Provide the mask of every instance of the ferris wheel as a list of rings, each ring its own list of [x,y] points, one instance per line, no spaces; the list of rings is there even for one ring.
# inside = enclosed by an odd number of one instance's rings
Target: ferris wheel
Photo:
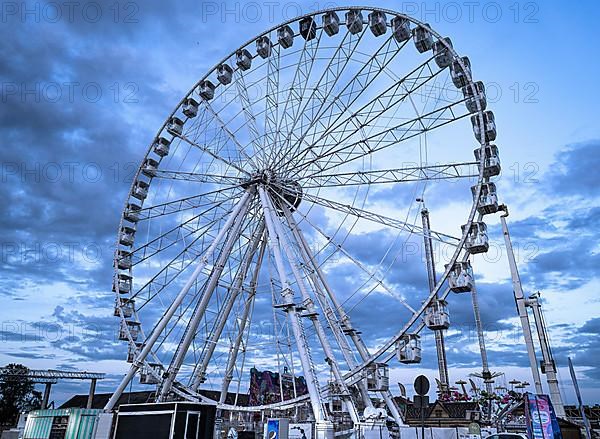
[[[498,211],[496,188],[490,179],[500,173],[494,116],[487,108],[484,83],[473,80],[469,58],[458,56],[449,38],[441,36],[428,25],[398,12],[367,7],[327,9],[284,22],[257,36],[223,58],[190,89],[159,129],[136,174],[122,212],[114,263],[115,316],[120,320],[119,337],[127,343],[130,368],[106,407],[110,410],[136,375],[142,383],[157,385],[156,401],[176,398],[216,403],[222,409],[257,411],[309,404],[316,422],[330,420],[329,398],[338,397],[355,423],[373,408],[373,397],[379,398],[399,425],[403,422],[389,390],[389,366],[417,364],[425,354],[437,356],[442,386],[448,386],[443,331],[449,327],[450,293],[470,293],[480,328],[471,260],[472,255],[488,251],[488,239],[483,216]],[[293,385],[293,392],[249,406],[227,398],[229,393],[247,392],[251,367],[303,377],[304,393]],[[434,330],[435,348],[421,352],[421,334]],[[489,380],[484,340],[480,337],[484,379]],[[217,391],[213,399],[200,392],[205,389]]]

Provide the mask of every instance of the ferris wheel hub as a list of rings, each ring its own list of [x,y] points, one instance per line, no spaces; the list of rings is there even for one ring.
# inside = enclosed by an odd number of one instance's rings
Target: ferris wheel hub
[[[240,185],[246,189],[254,186],[263,185],[268,189],[272,196],[277,215],[283,216],[286,208],[291,212],[296,210],[302,200],[303,190],[299,183],[295,180],[283,178],[271,169],[264,169],[254,173],[245,181]]]

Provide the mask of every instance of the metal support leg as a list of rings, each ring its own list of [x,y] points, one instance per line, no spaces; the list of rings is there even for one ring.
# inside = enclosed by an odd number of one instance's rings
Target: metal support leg
[[[41,407],[43,408],[41,409],[47,409],[48,407],[49,399],[51,391],[51,388],[53,383],[49,382],[48,382],[46,383],[45,384],[44,393]]]
[[[544,321],[539,296],[533,296],[525,303],[533,309],[534,319],[540,343],[547,381],[551,400],[557,416],[561,417],[565,417],[565,412],[559,387],[558,382],[556,367],[552,354]]]
[[[341,322],[337,316],[335,311],[329,304],[326,297],[319,297],[324,293],[320,291],[319,282],[323,285],[323,288],[327,291],[329,287],[320,268],[316,263],[313,255],[289,209],[286,206],[283,210],[294,237],[299,245],[304,262],[307,267],[311,267],[313,271],[312,279],[316,290],[316,295],[330,327],[337,341],[343,356],[350,369],[356,367],[357,363],[354,357],[354,353],[350,347],[343,330]],[[366,407],[374,407],[364,381],[360,381],[357,385],[361,394],[361,398]]]
[[[424,235],[424,241],[426,262],[430,292],[434,290],[437,282],[436,275],[432,241],[430,233],[430,221],[428,209],[422,208],[421,212]],[[438,370],[442,393],[448,393],[449,387],[449,379],[444,340],[444,334],[442,330],[434,330],[438,363]]]
[[[91,380],[88,398],[86,408],[90,409],[92,408],[96,385],[97,380],[94,378]]]
[[[232,287],[229,292],[229,296],[226,301],[221,311],[214,329],[205,345],[201,360],[194,371],[192,379],[193,384],[191,389],[196,390],[200,384],[204,381],[207,368],[221,335],[227,321],[235,303],[241,292],[243,283],[246,278],[252,260],[255,255],[264,232],[264,222],[256,232],[251,244],[250,244],[243,261],[237,273]]]
[[[506,221],[506,216],[508,216],[508,211],[505,207],[505,214],[501,216],[501,221],[509,265],[512,279],[514,296],[516,305],[522,328],[534,384],[536,393],[540,394],[543,392],[540,375],[537,362],[530,323],[525,303],[525,299],[520,278]]]
[[[250,290],[248,294],[240,322],[237,334],[230,351],[226,367],[219,400],[221,404],[225,402],[228,392],[229,386],[233,378],[233,372],[236,362],[240,346],[242,342],[245,330],[255,298],[257,282],[266,248],[266,243],[264,240],[256,264],[250,285]]]
[[[271,205],[268,200],[265,188],[259,185],[258,190],[262,205],[269,236],[268,242],[273,252],[282,288],[281,295],[288,314],[296,342],[309,393],[311,404],[316,421],[319,422],[326,420],[326,414],[324,409],[317,378],[310,356],[310,351],[305,336],[301,321],[296,311],[294,301],[294,294],[287,279],[286,271],[280,248],[277,244],[279,237],[274,226],[272,216],[274,216]]]
[[[349,335],[358,352],[360,357],[363,361],[370,357],[368,350],[366,345],[358,333],[353,327],[349,317],[334,293],[322,271],[313,256],[309,246],[300,229],[291,215],[287,217],[293,230],[296,230],[296,235],[315,272],[316,272],[327,294],[339,316],[340,321],[345,333]],[[379,392],[380,396],[383,398],[395,421],[400,427],[405,425],[391,393],[391,391]],[[367,407],[374,407],[363,381],[358,383],[364,401]],[[352,359],[349,367],[356,367],[356,362]]]
[[[482,375],[487,392],[491,394],[493,389],[491,379],[492,375],[489,369],[486,346],[485,345],[484,329],[482,324],[478,300],[477,291],[474,283],[471,292],[472,303],[478,339],[482,362]]]
[[[188,351],[196,335],[197,329],[204,315],[231,252],[235,243],[239,240],[239,236],[248,206],[246,203],[245,208],[240,211],[234,221],[227,238],[210,275],[205,288],[200,298],[186,327],[185,332],[165,375],[165,379],[160,387],[158,401],[164,401],[169,393],[179,371],[184,361]]]
[[[302,304],[306,309],[309,315],[318,338],[335,379],[342,391],[342,396],[347,405],[350,416],[355,423],[359,422],[358,415],[354,403],[351,399],[350,394],[338,365],[335,359],[334,354],[326,335],[323,327],[318,318],[317,312],[309,293],[304,280],[300,272],[300,268],[288,243],[281,224],[279,221],[273,221],[277,233],[279,237],[279,243],[283,248],[291,267],[293,275],[296,280],[298,286],[303,300]],[[282,206],[285,213],[286,207]]]
[[[246,207],[251,197],[251,192],[246,192],[239,201],[231,215],[211,245],[202,257],[197,267],[192,275],[173,302],[159,321],[145,342],[144,347],[135,359],[127,373],[103,409],[107,410],[112,410],[123,392],[137,372],[152,349],[159,337],[193,285],[195,281],[208,262],[208,261],[233,224],[242,209]]]

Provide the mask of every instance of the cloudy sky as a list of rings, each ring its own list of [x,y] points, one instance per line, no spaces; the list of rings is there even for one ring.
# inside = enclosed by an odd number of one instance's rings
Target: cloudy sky
[[[126,367],[115,339],[116,321],[112,316],[111,259],[119,217],[133,174],[157,129],[191,86],[220,59],[263,30],[291,17],[335,4],[312,2],[110,2],[77,3],[3,2],[0,12],[0,121],[2,136],[0,167],[1,228],[0,323],[0,363],[20,362],[32,368],[63,368],[106,372],[109,377],[98,390],[109,391]],[[595,117],[600,86],[594,76],[600,66],[595,49],[594,19],[600,14],[598,2],[532,2],[386,2],[386,7],[414,15],[452,38],[455,47],[477,64],[477,76],[485,82],[498,123],[503,172],[498,184],[502,200],[510,206],[510,225],[527,294],[540,290],[566,402],[575,402],[566,364],[569,355],[576,364],[587,403],[600,402],[600,306],[597,296],[600,280],[597,232],[600,227],[599,176],[600,129]],[[490,359],[494,370],[504,370],[509,378],[529,379],[525,350],[512,347],[520,339],[507,267],[502,250],[481,263],[481,309],[488,331]],[[459,326],[449,333],[451,376],[456,380],[479,368],[467,298],[459,297],[453,319]],[[382,325],[394,325],[393,319],[381,321],[366,310],[355,317],[367,339],[375,343]],[[349,247],[363,263],[378,259],[377,235],[364,235],[373,245],[348,242]],[[58,402],[86,386],[70,383],[56,387],[54,397]],[[417,370],[395,367],[393,378],[408,385]],[[490,238],[502,246],[498,220],[490,221]],[[434,377],[432,356],[424,362],[422,371]],[[338,286],[349,278],[342,271],[333,281]],[[411,284],[411,279],[393,279],[394,285]]]

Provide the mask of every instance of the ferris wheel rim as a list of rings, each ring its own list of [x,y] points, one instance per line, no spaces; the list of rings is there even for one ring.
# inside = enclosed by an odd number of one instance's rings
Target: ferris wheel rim
[[[401,17],[416,25],[425,27],[440,41],[444,44],[454,59],[460,63],[466,73],[468,84],[474,84],[470,71],[465,69],[461,58],[453,47],[447,44],[442,36],[427,24],[410,16],[388,9],[369,6],[345,6],[341,7],[329,8],[298,16],[280,23],[252,38],[225,57],[220,62],[216,64],[199,80],[194,85],[178,104],[167,118],[154,137],[158,138],[164,131],[170,118],[174,116],[184,103],[197,89],[201,82],[207,79],[222,64],[233,57],[237,51],[247,47],[259,38],[272,32],[282,26],[297,22],[307,17],[315,17],[331,11],[335,12],[352,10],[369,11],[379,11]],[[412,323],[406,326],[398,333],[385,343],[386,349],[381,348],[367,360],[345,375],[345,379],[350,379],[360,373],[388,352],[395,342],[410,329],[423,313],[426,307],[439,292],[451,269],[447,268],[436,284],[436,288],[432,291],[422,307],[411,317]],[[450,261],[450,265],[459,259],[463,251],[468,259],[468,253],[464,252],[464,244],[468,234],[464,232]],[[480,157],[479,176],[477,182],[477,195],[480,191],[482,183],[489,181],[489,177],[484,177],[483,172],[484,155]],[[148,158],[152,150],[153,145],[151,142],[135,174],[132,184],[132,188],[141,173],[144,160]],[[477,203],[473,202],[468,217],[467,224],[471,224],[477,213]],[[117,262],[119,245],[118,236],[115,254],[115,280],[118,272]],[[129,190],[124,207],[132,200],[131,189]],[[266,405],[263,408],[273,408],[280,407],[281,403]],[[124,223],[124,216],[120,216],[119,231]],[[483,109],[475,113],[483,122],[482,115]],[[482,136],[481,146],[488,144]],[[135,343],[131,338],[127,341],[130,345]],[[117,301],[121,297],[116,290]],[[121,312],[121,321],[126,320]],[[446,291],[442,297],[448,296]],[[134,314],[137,316],[137,309]]]

